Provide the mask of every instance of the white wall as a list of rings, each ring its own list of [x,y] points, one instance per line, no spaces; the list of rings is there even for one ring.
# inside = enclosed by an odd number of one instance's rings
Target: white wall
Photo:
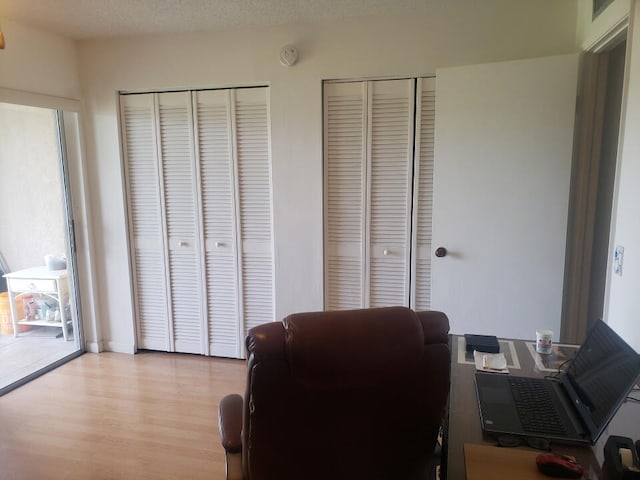
[[[624,246],[624,259],[622,276],[615,275],[609,270],[609,293],[606,318],[607,322],[633,346],[636,351],[640,352],[640,191],[638,187],[640,181],[640,109],[640,0],[634,0],[627,50],[626,102],[623,96],[623,109],[616,189],[612,222],[613,235],[611,249],[618,245]]]
[[[487,0],[482,2],[449,0],[435,3],[431,15],[346,21],[342,23],[301,25],[195,34],[84,41],[79,43],[80,73],[88,119],[85,124],[93,219],[96,223],[96,269],[98,273],[99,311],[106,348],[132,352],[134,342],[123,189],[117,113],[117,91],[122,90],[141,90],[269,84],[271,98],[276,294],[277,318],[295,311],[323,309],[322,231],[322,100],[321,87],[323,79],[433,74],[442,67],[575,52],[576,3],[572,1]],[[278,51],[285,43],[295,43],[300,51],[300,63],[292,68],[279,66]]]
[[[66,98],[79,99],[80,93],[76,47],[72,40],[63,37],[38,30],[10,21],[0,19],[6,42],[6,48],[0,52],[0,87],[5,88]]]

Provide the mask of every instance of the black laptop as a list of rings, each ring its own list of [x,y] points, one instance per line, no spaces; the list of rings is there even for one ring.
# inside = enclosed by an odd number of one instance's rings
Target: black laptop
[[[557,379],[520,377],[493,373],[476,372],[476,389],[479,405],[482,427],[485,432],[495,435],[509,434],[528,437],[539,437],[562,443],[594,444],[620,406],[640,376],[640,356],[605,323],[599,320],[590,331],[585,341],[567,367]]]

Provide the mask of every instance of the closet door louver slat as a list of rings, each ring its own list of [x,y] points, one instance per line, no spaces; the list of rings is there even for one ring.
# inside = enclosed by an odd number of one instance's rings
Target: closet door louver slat
[[[325,179],[325,307],[328,311],[364,307],[363,263],[364,217],[364,203],[365,187],[364,180],[365,158],[366,112],[366,84],[362,82],[355,83],[328,83],[324,85]]]
[[[202,287],[200,279],[200,250],[198,224],[197,196],[195,176],[195,164],[193,144],[193,131],[189,92],[158,93],[160,152],[164,193],[164,203],[168,238],[169,276],[172,324],[175,351],[189,353],[204,353],[202,342],[203,334]]]
[[[241,333],[238,306],[238,279],[236,253],[236,227],[235,214],[233,149],[231,139],[231,125],[230,90],[215,90],[194,92],[194,109],[196,113],[203,222],[205,245],[205,258],[210,354],[216,356],[237,357],[241,356]]]
[[[414,80],[369,81],[369,135],[368,164],[369,192],[368,197],[369,213],[368,246],[369,264],[368,307],[377,307],[409,304],[409,270],[411,189],[413,154]]]
[[[432,240],[433,179],[434,157],[435,103],[435,78],[418,79],[418,95],[416,121],[416,136],[415,159],[413,237],[412,241],[413,261],[411,307],[417,310],[427,310],[431,308],[431,253],[433,249]]]
[[[120,102],[121,110],[123,145],[125,156],[126,186],[129,200],[128,205],[129,226],[132,262],[135,267],[133,271],[134,303],[137,321],[138,336],[138,348],[170,351],[168,328],[167,295],[164,279],[164,254],[161,205],[158,178],[158,162],[154,124],[155,119],[153,94],[122,96]]]
[[[233,91],[235,147],[237,165],[238,205],[240,222],[241,260],[242,277],[241,284],[243,301],[242,308],[243,316],[244,336],[250,328],[274,320],[273,291],[273,266],[271,180],[269,145],[269,130],[267,96],[267,88],[252,88]]]

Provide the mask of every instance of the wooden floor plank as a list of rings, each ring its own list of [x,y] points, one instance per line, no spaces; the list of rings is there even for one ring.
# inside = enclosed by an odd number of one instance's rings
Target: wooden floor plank
[[[146,352],[135,355],[108,353],[86,354],[0,398],[0,479],[22,480],[43,479],[57,480],[94,479],[224,479],[224,455],[217,428],[217,408],[221,397],[229,393],[244,393],[246,364],[241,360],[221,359],[192,355]]]

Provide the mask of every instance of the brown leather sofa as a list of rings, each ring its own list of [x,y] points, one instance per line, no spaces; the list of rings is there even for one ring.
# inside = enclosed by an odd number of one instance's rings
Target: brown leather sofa
[[[222,443],[227,455],[227,478],[250,480],[379,480],[403,480],[427,478],[433,466],[433,455],[449,389],[450,355],[448,344],[449,322],[442,312],[416,312],[404,307],[295,314],[280,322],[270,323],[251,329],[247,338],[248,368],[247,387],[244,399],[239,395],[228,395],[220,402],[219,423]]]

